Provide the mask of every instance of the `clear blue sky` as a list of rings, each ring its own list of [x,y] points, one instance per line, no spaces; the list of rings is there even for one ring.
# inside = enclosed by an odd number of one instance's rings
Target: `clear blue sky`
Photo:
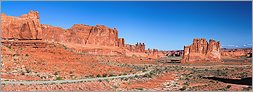
[[[218,1],[220,2],[2,2],[2,12],[12,16],[19,16],[33,10],[39,11],[40,15],[40,20],[42,24],[48,24],[61,27],[66,29],[71,27],[74,24],[83,24],[92,25],[101,24],[112,28],[115,27],[119,30],[119,37],[124,37],[127,43],[133,44],[137,42],[145,42],[148,48],[157,48],[161,50],[166,50],[183,49],[183,45],[191,45],[193,38],[205,38],[209,39],[212,38],[221,42],[221,44],[227,47],[233,47],[237,46],[242,47],[247,46],[251,46],[252,42],[252,9],[251,2],[224,2]]]

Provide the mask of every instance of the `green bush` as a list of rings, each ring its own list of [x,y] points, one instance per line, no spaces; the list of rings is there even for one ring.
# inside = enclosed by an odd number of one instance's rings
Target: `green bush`
[[[62,78],[61,77],[57,77],[56,80],[62,80]]]
[[[97,81],[102,82],[102,80],[100,79]]]
[[[97,77],[101,77],[100,74],[97,74]]]
[[[11,49],[11,46],[5,46],[10,49]]]
[[[109,77],[115,76],[116,75],[110,74]]]

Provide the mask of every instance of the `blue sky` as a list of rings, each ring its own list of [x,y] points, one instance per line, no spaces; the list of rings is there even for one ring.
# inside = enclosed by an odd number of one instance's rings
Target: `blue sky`
[[[66,29],[71,27],[74,24],[82,24],[93,25],[100,24],[105,25],[111,28],[116,27],[119,32],[119,37],[125,38],[126,43],[134,44],[137,42],[142,42],[146,43],[147,48],[156,48],[162,50],[168,50],[183,49],[183,45],[191,45],[193,38],[204,38],[208,39],[212,38],[221,42],[224,47],[247,47],[252,45],[252,10],[251,2],[221,2],[223,1],[215,2],[166,2],[89,2],[85,2],[2,2],[2,12],[12,16],[19,16],[33,10],[39,11],[40,15],[40,22],[43,24],[47,24],[61,27]]]

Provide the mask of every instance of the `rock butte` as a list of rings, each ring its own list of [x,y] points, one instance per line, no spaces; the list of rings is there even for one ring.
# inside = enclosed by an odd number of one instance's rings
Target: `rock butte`
[[[219,40],[217,43],[215,40],[210,39],[208,44],[207,40],[203,38],[196,38],[193,40],[193,44],[192,44],[189,46],[185,46],[184,49],[183,59],[180,61],[183,63],[188,63],[199,62],[208,61],[221,62],[221,55],[220,48],[220,44]]]
[[[138,43],[134,45],[126,44],[125,43],[125,39],[123,38],[118,38],[118,30],[115,28],[109,28],[103,25],[90,26],[82,24],[74,24],[71,28],[67,29],[65,29],[58,27],[48,25],[44,24],[40,24],[39,19],[39,12],[35,11],[31,11],[27,14],[25,14],[19,17],[8,16],[4,14],[1,14],[2,20],[2,34],[3,32],[2,38],[7,41],[10,40],[40,40],[43,42],[53,42],[62,43],[68,46],[72,47],[75,45],[79,45],[79,47],[72,48],[75,50],[79,52],[85,51],[91,54],[106,55],[127,55],[131,56],[134,55],[138,56],[151,58],[155,58],[159,57],[157,53],[158,51],[157,49],[153,49],[145,50],[145,44],[143,43]],[[94,48],[94,47],[98,47],[100,49],[90,49],[87,51],[87,47]],[[9,45],[12,43],[5,42],[4,45]],[[81,46],[86,46],[85,50]],[[102,49],[106,47],[108,49]],[[19,43],[15,43],[16,45]]]

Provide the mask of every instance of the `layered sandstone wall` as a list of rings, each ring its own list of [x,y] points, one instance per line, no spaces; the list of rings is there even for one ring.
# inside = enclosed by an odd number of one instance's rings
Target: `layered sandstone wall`
[[[83,44],[89,44],[101,46],[120,46],[117,44],[119,44],[118,32],[115,28],[113,29],[107,27],[102,25],[91,26],[80,24],[76,24],[71,27],[71,28],[66,30],[61,28],[45,25],[43,25],[43,39],[51,41],[57,41],[70,43]],[[124,42],[119,43],[121,44],[121,46]],[[122,38],[121,41],[123,41]],[[55,33],[53,32],[56,31]]]
[[[248,56],[252,53],[252,49],[250,48],[247,48],[243,49],[222,49],[221,52],[221,56],[226,57],[237,57]]]
[[[88,48],[91,47],[99,47],[99,50],[91,50],[95,53],[104,53],[102,48],[109,48],[112,50],[106,49],[105,53],[110,52],[124,54],[127,52],[135,54],[140,54],[145,57],[145,44],[143,43],[138,43],[134,45],[125,44],[125,39],[123,38],[118,38],[118,32],[116,28],[109,28],[103,25],[90,26],[88,25],[80,24],[76,24],[72,26],[72,27],[68,29],[64,29],[62,28],[44,24],[40,24],[39,19],[39,13],[36,11],[31,11],[27,14],[25,14],[19,17],[6,16],[5,14],[1,14],[2,20],[2,38],[7,40],[14,39],[25,40],[42,39],[42,41],[51,42],[58,42],[70,45],[81,45]],[[85,50],[76,50],[79,51],[83,51]],[[114,51],[117,50],[119,51]]]
[[[41,25],[39,21],[39,15],[37,11],[31,11],[27,14],[25,14],[19,17],[6,16],[5,14],[1,14],[1,18],[2,38],[5,39],[41,39],[42,33]]]
[[[125,42],[124,38],[119,38],[118,41],[118,47],[124,47],[125,46]]]
[[[220,43],[219,41],[217,42],[214,40],[210,39],[208,44],[207,40],[203,38],[196,38],[193,40],[193,44],[192,44],[189,46],[185,46],[184,49],[183,59],[180,61],[184,63],[187,62],[196,62],[213,61],[220,61],[221,57],[220,47]]]

